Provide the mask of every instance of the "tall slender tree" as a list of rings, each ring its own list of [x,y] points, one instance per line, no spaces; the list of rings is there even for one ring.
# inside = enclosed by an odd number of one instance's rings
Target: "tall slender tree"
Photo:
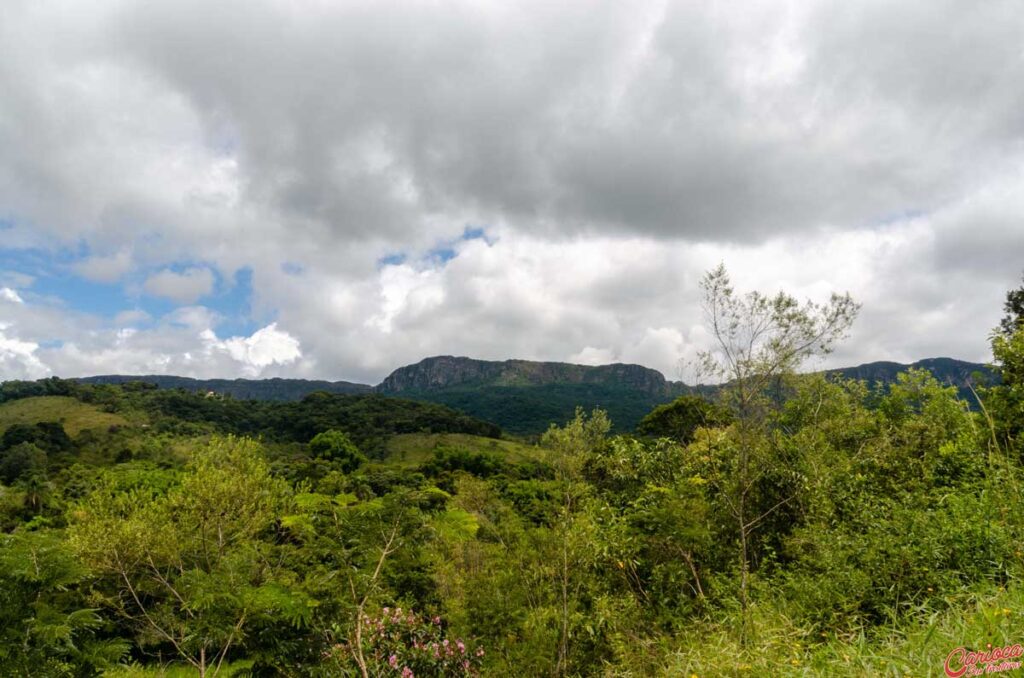
[[[758,501],[755,496],[758,483],[771,468],[772,460],[766,457],[765,433],[770,412],[777,401],[771,393],[786,376],[792,374],[811,356],[829,354],[837,341],[844,337],[860,308],[848,294],[833,294],[827,304],[801,303],[783,291],[770,297],[755,291],[740,296],[734,291],[726,268],[722,264],[705,274],[701,284],[703,309],[715,346],[699,355],[699,372],[722,382],[721,399],[734,416],[733,457],[730,461],[730,473],[724,475],[719,490],[735,524],[738,539],[739,597],[744,616],[744,638],[749,600],[752,536],[765,520],[791,500],[792,496],[785,495],[772,502]]]

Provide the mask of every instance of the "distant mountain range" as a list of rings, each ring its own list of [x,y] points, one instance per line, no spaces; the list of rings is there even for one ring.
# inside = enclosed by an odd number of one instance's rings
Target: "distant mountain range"
[[[297,401],[314,392],[326,392],[336,394],[360,394],[373,392],[373,386],[351,382],[276,378],[254,380],[248,379],[214,379],[204,380],[168,375],[144,375],[140,376],[118,375],[102,375],[81,378],[77,381],[94,384],[121,384],[138,381],[154,384],[163,389],[174,389],[179,388],[195,392],[207,392],[211,391],[238,399],[277,401]]]
[[[166,375],[127,376],[110,375],[81,378],[82,382],[120,384],[131,381],[150,382],[161,388],[181,388],[191,391],[211,391],[240,399],[293,401],[319,391],[341,394],[376,393],[443,404],[498,425],[510,433],[529,435],[543,432],[552,423],[562,423],[572,417],[575,407],[606,409],[618,431],[630,431],[650,409],[685,393],[713,391],[713,387],[696,387],[666,380],[659,371],[631,363],[597,366],[520,360],[486,361],[454,356],[436,356],[395,370],[377,386],[341,381],[336,382],[298,379],[224,379],[202,380]],[[986,365],[947,358],[933,358],[906,364],[882,361],[828,371],[849,378],[862,379],[872,384],[891,385],[899,374],[910,368],[928,369],[940,382],[957,386],[964,398],[971,399],[969,385],[973,383],[974,375],[980,373],[985,381],[996,377]]]
[[[890,384],[896,380],[897,375],[911,368],[928,370],[940,383],[958,386],[963,397],[967,398],[970,394],[970,386],[976,386],[975,375],[980,376],[983,383],[991,383],[999,378],[988,365],[941,357],[921,360],[908,365],[894,362],[882,361],[874,362],[852,367],[831,370],[828,374],[839,374],[846,378],[863,380],[871,384]]]

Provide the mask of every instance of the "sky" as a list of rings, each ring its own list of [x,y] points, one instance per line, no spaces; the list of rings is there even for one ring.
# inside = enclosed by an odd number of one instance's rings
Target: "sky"
[[[278,376],[377,382],[395,368],[435,354],[645,365],[685,380],[685,362],[710,345],[700,306],[699,279],[724,262],[738,291],[786,292],[816,302],[847,290],[863,307],[849,335],[821,367],[944,356],[984,362],[1006,291],[1020,285],[1024,259],[1024,16],[1017,1],[729,2],[421,2],[294,0],[3,0],[0,4],[0,380],[113,373],[255,378]]]

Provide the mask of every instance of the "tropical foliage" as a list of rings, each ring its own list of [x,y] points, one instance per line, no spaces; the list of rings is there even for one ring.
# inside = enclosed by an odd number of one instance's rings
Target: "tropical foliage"
[[[0,674],[23,676],[161,675],[352,676],[939,675],[951,651],[1019,644],[1024,601],[1024,438],[1024,328],[993,334],[994,363],[1003,382],[978,390],[974,407],[924,371],[907,372],[885,393],[857,381],[793,373],[801,358],[828,349],[842,334],[857,309],[845,297],[812,309],[785,297],[735,296],[722,271],[707,277],[704,290],[722,318],[719,350],[704,361],[725,374],[717,402],[688,398],[650,412],[639,435],[615,434],[606,412],[581,410],[534,445],[494,437],[493,427],[448,409],[373,396],[316,395],[298,403],[252,403],[130,384],[105,387],[50,380],[2,385],[0,451]],[[72,427],[47,413],[56,398],[66,405]]]

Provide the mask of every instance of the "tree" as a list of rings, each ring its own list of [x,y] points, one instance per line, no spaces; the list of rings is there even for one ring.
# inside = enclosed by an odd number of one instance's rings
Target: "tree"
[[[1000,324],[999,330],[1003,335],[1008,337],[1012,335],[1019,329],[1024,326],[1024,284],[1022,286],[1014,290],[1007,292],[1004,308],[1005,314]]]
[[[728,410],[713,403],[699,396],[684,395],[667,404],[659,405],[641,420],[637,427],[637,432],[642,435],[671,438],[683,444],[692,442],[696,429],[700,427],[716,427],[726,425],[732,420]]]
[[[828,354],[849,329],[860,307],[848,295],[833,294],[827,304],[819,305],[809,301],[802,305],[793,297],[781,292],[770,298],[755,291],[740,296],[735,293],[724,265],[720,265],[705,275],[701,283],[705,318],[714,340],[713,348],[700,354],[698,367],[702,373],[722,381],[721,400],[734,416],[731,468],[718,480],[721,494],[735,523],[739,543],[740,605],[747,619],[752,535],[769,516],[790,501],[792,496],[773,497],[770,504],[757,495],[759,483],[773,468],[770,445],[766,439],[766,424],[771,410],[778,401],[769,392],[811,356]]]
[[[8,485],[12,484],[17,480],[40,476],[46,478],[47,454],[36,445],[30,442],[22,442],[0,452],[0,481]]]
[[[587,485],[583,482],[582,471],[587,456],[600,452],[606,445],[606,437],[612,425],[603,411],[595,410],[588,419],[582,409],[577,407],[576,416],[561,429],[553,425],[543,436],[542,444],[555,452],[556,479],[560,487],[562,503],[555,528],[556,538],[560,547],[560,552],[556,575],[560,608],[559,613],[560,631],[556,674],[565,675],[570,672],[570,651],[571,623],[578,603],[576,599],[581,571],[584,566],[579,540],[586,533],[582,528],[579,514],[587,495]]]
[[[349,437],[342,431],[331,429],[318,434],[311,439],[309,445],[310,452],[316,457],[328,460],[337,463],[343,472],[350,473],[358,468],[366,459]]]
[[[983,390],[984,398],[982,402],[983,412],[990,422],[993,443],[998,447],[1003,447],[1008,451],[1018,448],[1024,426],[1024,367],[1024,286],[1007,293],[1004,309],[1006,314],[990,337],[994,363],[998,368],[1000,383]]]
[[[162,494],[160,488],[137,488],[128,492],[102,486],[72,510],[69,543],[82,562],[101,578],[102,601],[133,630],[136,644],[142,649],[168,647],[203,676],[217,674],[230,650],[243,642],[249,626],[278,619],[290,624],[303,624],[310,616],[315,603],[287,583],[295,577],[284,568],[274,537],[275,524],[290,498],[286,482],[271,477],[257,444],[247,439],[217,439],[198,451],[179,485]]]
[[[96,675],[101,669],[114,667],[128,649],[128,643],[119,638],[103,638],[101,617],[87,606],[84,588],[88,573],[66,547],[59,532],[44,530],[31,531],[22,529],[0,537],[0,665],[4,676],[46,676]]]
[[[68,437],[61,424],[54,422],[41,422],[34,424],[15,424],[6,429],[0,439],[0,449],[8,449],[23,443],[32,443],[50,455],[66,452],[72,450],[74,446],[72,440]]]

